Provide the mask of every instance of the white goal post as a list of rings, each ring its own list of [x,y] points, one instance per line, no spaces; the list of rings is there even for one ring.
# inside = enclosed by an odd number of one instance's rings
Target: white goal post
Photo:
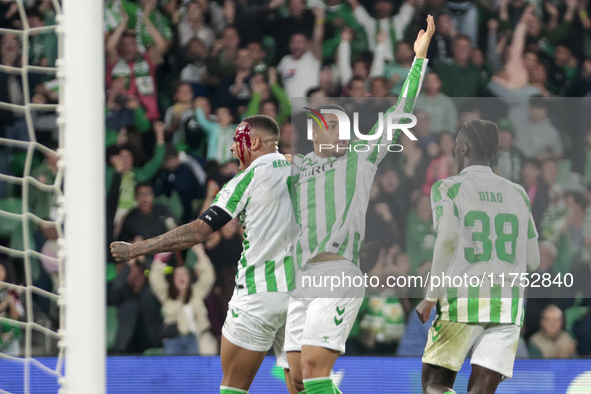
[[[63,46],[63,56],[58,73],[64,85],[60,117],[63,122],[65,176],[64,194],[65,220],[65,249],[66,265],[64,294],[66,315],[63,340],[66,348],[65,369],[65,383],[59,393],[78,394],[105,394],[106,346],[106,315],[105,190],[105,122],[104,101],[105,72],[103,22],[103,0],[63,0],[63,14],[61,22],[61,42]]]

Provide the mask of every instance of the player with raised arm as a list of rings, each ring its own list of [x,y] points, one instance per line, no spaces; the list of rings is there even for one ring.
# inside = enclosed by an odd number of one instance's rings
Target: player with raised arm
[[[513,367],[523,316],[523,289],[510,279],[537,268],[540,261],[536,230],[531,213],[531,206],[528,196],[522,187],[493,173],[489,163],[498,151],[499,139],[497,125],[490,121],[474,120],[463,124],[456,139],[455,155],[459,174],[435,183],[431,191],[434,227],[438,234],[434,249],[431,273],[433,287],[429,286],[425,298],[417,307],[416,312],[423,323],[428,320],[432,308],[437,302],[437,317],[430,330],[423,358],[422,385],[424,394],[452,393],[455,379],[469,351],[473,348],[471,361],[472,371],[468,385],[468,393],[493,394],[503,378],[512,378]],[[444,277],[481,277],[481,281],[472,280],[460,286],[433,280]]]
[[[243,251],[238,266],[235,291],[229,305],[228,313],[222,330],[221,357],[223,376],[220,388],[220,394],[247,393],[258,370],[269,349],[273,346],[279,367],[288,368],[287,361],[283,348],[289,293],[292,287],[292,266],[290,230],[292,211],[288,182],[291,167],[283,155],[277,152],[279,137],[279,128],[274,119],[264,115],[255,115],[244,119],[237,127],[231,149],[233,156],[239,159],[241,171],[220,190],[212,204],[197,220],[157,237],[133,244],[114,242],[111,246],[113,256],[119,261],[127,260],[141,255],[183,250],[203,241],[235,217],[239,217],[244,229]],[[286,382],[289,388],[292,382],[286,370]]]
[[[365,216],[369,201],[369,193],[378,165],[388,151],[386,147],[395,142],[401,130],[397,130],[393,141],[388,140],[385,131],[374,148],[367,152],[356,151],[355,146],[366,141],[356,141],[349,145],[349,140],[339,140],[339,122],[336,114],[323,112],[327,126],[315,124],[313,130],[314,151],[305,156],[300,155],[293,157],[292,161],[297,172],[294,176],[295,201],[294,208],[299,230],[295,244],[295,258],[299,267],[298,278],[306,275],[343,274],[353,277],[361,273],[358,266],[359,252],[365,231]],[[355,295],[347,289],[338,295],[333,293],[326,297],[315,297],[296,288],[290,301],[286,329],[285,349],[288,355],[290,370],[296,389],[303,390],[308,394],[340,393],[330,378],[330,373],[339,355],[345,352],[345,343],[363,300],[363,293]],[[435,30],[433,18],[429,15],[427,31],[421,30],[414,44],[416,56],[397,103],[386,111],[385,118],[391,112],[410,113],[420,89],[427,64],[426,56],[430,40]],[[315,110],[336,110],[345,112],[343,108],[335,105],[326,105]],[[369,133],[377,133],[377,123]]]

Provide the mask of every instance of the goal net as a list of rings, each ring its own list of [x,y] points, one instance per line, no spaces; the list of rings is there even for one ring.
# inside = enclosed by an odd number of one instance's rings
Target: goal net
[[[102,24],[102,0],[1,0],[0,12],[5,12],[0,29],[1,50],[0,57],[0,393],[95,393],[104,392],[104,285],[104,112]]]

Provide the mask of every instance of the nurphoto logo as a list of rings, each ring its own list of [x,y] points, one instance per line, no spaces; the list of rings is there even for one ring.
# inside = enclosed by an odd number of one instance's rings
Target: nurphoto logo
[[[356,139],[368,141],[369,142],[364,144],[356,143],[353,147],[349,144],[346,146],[336,145],[336,149],[349,150],[353,149],[357,152],[367,152],[373,149],[377,146],[379,151],[383,147],[391,152],[399,152],[403,150],[402,144],[391,144],[395,130],[399,129],[412,140],[416,141],[418,139],[408,130],[416,125],[417,121],[416,117],[410,113],[388,112],[384,123],[384,113],[378,113],[378,123],[376,132],[372,134],[362,134],[359,130],[359,112],[353,112],[353,128],[351,128],[351,123],[348,115],[343,111],[336,109],[320,109],[320,113],[308,107],[302,108],[309,110],[307,124],[307,136],[308,140],[313,140],[313,120],[321,128],[329,129],[329,122],[331,127],[338,125],[339,139],[341,141],[351,139],[351,130],[353,130]],[[337,121],[332,120],[328,122],[322,114],[332,114],[336,116]],[[331,144],[320,144],[319,149],[334,149],[335,145]],[[382,137],[385,129],[386,134],[386,138],[389,143],[369,143],[372,141],[384,141]],[[401,119],[407,119],[411,122],[400,123]]]

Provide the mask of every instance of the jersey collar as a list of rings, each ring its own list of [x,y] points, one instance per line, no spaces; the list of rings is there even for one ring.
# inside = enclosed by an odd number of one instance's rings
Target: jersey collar
[[[462,174],[470,172],[485,173],[492,173],[492,168],[488,166],[478,165],[471,165],[462,170],[461,173]]]
[[[266,164],[272,162],[276,160],[285,160],[285,156],[280,153],[276,152],[272,153],[271,153],[263,155],[256,159],[250,164],[248,168],[250,169],[260,165]]]

